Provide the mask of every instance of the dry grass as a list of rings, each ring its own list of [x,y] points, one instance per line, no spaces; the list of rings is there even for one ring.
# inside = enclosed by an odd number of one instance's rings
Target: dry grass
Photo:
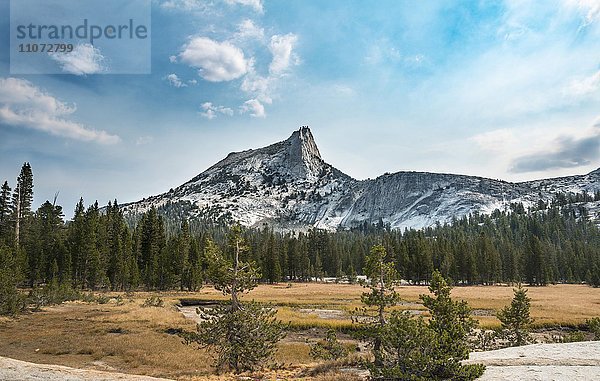
[[[303,329],[315,327],[344,329],[351,326],[350,318],[344,319],[322,319],[315,315],[299,312],[300,308],[314,308],[337,309],[348,313],[361,306],[360,295],[366,290],[359,285],[308,283],[298,284],[294,283],[291,288],[284,285],[261,285],[244,296],[244,300],[254,300],[273,304],[279,308],[278,316],[282,321],[291,323],[292,327]],[[594,288],[584,285],[551,285],[544,287],[530,287],[528,293],[532,300],[531,314],[537,326],[550,326],[555,325],[572,326],[581,324],[591,317],[600,316],[600,288]],[[483,327],[494,327],[500,324],[494,315],[496,311],[509,304],[513,296],[513,287],[505,286],[471,286],[467,287],[455,287],[452,292],[453,298],[466,300],[473,309],[488,310],[486,314],[476,316]],[[422,310],[425,309],[419,304],[419,295],[428,293],[427,286],[403,286],[396,288],[403,300],[410,304],[397,307],[399,309]],[[187,297],[207,300],[224,299],[222,294],[210,288],[205,288],[196,293],[169,293],[162,297],[175,304],[180,297]]]
[[[123,306],[109,305],[90,305],[82,303],[68,303],[61,306],[48,308],[44,311],[21,316],[8,322],[0,323],[0,355],[38,363],[49,363],[90,369],[110,370],[164,377],[172,377],[184,374],[195,375],[211,373],[209,356],[205,352],[183,344],[179,337],[163,333],[166,328],[194,329],[194,324],[186,320],[177,311],[167,308],[142,308],[136,303],[129,303]]]
[[[289,323],[292,329],[328,328],[331,328],[339,330],[352,328],[352,322],[350,318],[344,319],[323,319],[313,313],[305,313],[300,311],[296,308],[287,307],[277,307],[277,318],[285,323]]]
[[[223,299],[223,295],[207,287],[195,293],[169,292],[159,294],[165,302],[165,308],[141,307],[144,300],[152,293],[137,293],[130,298],[125,297],[125,305],[105,304],[68,303],[61,306],[48,308],[41,312],[22,315],[16,319],[0,318],[0,355],[27,361],[123,372],[190,380],[206,379],[212,371],[210,353],[185,344],[178,336],[165,333],[168,328],[195,330],[195,323],[184,318],[173,306],[182,298],[210,300]],[[262,285],[245,295],[244,299],[271,303],[278,308],[278,317],[285,322],[290,322],[295,331],[280,343],[275,362],[285,365],[281,370],[266,372],[261,379],[297,379],[314,380],[313,376],[302,376],[307,368],[316,365],[308,354],[309,350],[306,340],[313,340],[324,336],[324,328],[348,328],[352,325],[347,313],[360,305],[360,296],[364,289],[357,285],[313,284],[295,284],[290,288],[278,285]],[[600,290],[582,285],[558,285],[529,288],[529,295],[532,299],[532,314],[539,325],[577,325],[591,317],[600,316]],[[481,312],[477,317],[485,328],[500,324],[494,316],[495,311],[510,303],[513,295],[511,287],[490,286],[486,287],[458,287],[453,290],[453,297],[466,301]],[[427,293],[427,287],[399,287],[398,291],[405,302],[399,309],[419,310],[424,309],[418,303],[420,294]],[[315,375],[320,381],[351,379],[349,374],[339,375],[332,372]],[[325,319],[312,311],[321,309],[344,311],[331,318]],[[207,379],[228,380],[237,378],[226,375]]]

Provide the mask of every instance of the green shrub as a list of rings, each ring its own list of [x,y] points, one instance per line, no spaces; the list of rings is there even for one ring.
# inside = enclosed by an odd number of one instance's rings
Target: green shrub
[[[527,289],[523,289],[520,283],[514,291],[514,297],[510,306],[507,306],[497,313],[497,317],[500,321],[502,325],[501,334],[512,346],[521,346],[533,342],[533,340],[529,333],[529,329],[534,320],[530,316],[530,303],[531,299],[527,296]]]
[[[344,357],[348,356],[348,349],[342,344],[337,340],[337,336],[335,330],[329,329],[326,334],[326,338],[315,343],[310,346],[310,356],[315,359],[330,360],[337,360]]]
[[[142,307],[164,307],[164,302],[160,297],[156,296],[152,296],[148,298],[147,298],[142,305]]]
[[[595,318],[588,319],[586,322],[588,326],[590,331],[595,334],[595,340],[600,340],[600,317],[593,317]]]
[[[578,342],[585,341],[585,335],[583,332],[579,331],[573,331],[575,332],[571,332],[564,336],[562,342],[567,343],[574,342]]]
[[[381,363],[374,362],[367,365],[374,380],[383,379],[422,381],[437,380],[473,380],[482,375],[485,369],[482,364],[462,365],[461,361],[469,357],[468,337],[477,323],[470,315],[470,309],[465,301],[453,301],[450,296],[451,288],[439,272],[434,271],[429,289],[431,295],[421,295],[421,299],[430,312],[431,318],[427,321],[421,316],[415,317],[407,311],[393,311],[383,326],[379,334],[382,339],[380,357]]]
[[[0,270],[0,315],[14,316],[23,310],[26,304],[24,299],[18,291],[14,280],[14,276],[11,275],[9,271],[4,270]]]

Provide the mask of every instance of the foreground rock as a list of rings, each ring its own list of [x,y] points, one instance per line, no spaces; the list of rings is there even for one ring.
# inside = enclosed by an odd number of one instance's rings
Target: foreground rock
[[[168,379],[161,379],[152,377],[106,372],[91,370],[78,369],[62,366],[55,365],[37,364],[1,357],[0,357],[0,380],[23,381],[36,381],[40,380],[49,381],[113,381],[117,380],[130,381],[165,381]]]
[[[481,363],[487,365],[484,375],[478,380],[485,381],[516,380],[526,381],[559,380],[577,381],[600,380],[600,340],[599,341],[585,342],[558,344],[537,344],[519,347],[508,348],[492,351],[471,353],[470,359],[464,363]]]

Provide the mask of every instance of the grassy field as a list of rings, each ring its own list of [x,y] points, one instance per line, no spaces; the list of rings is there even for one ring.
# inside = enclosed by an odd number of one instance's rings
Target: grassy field
[[[0,319],[0,355],[26,361],[57,364],[69,366],[182,379],[203,379],[212,372],[210,354],[203,350],[184,344],[178,336],[167,333],[171,329],[194,330],[195,322],[185,318],[175,307],[181,298],[209,300],[222,299],[222,295],[208,287],[195,293],[168,292],[159,294],[165,301],[165,308],[141,307],[144,301],[151,293],[136,293],[130,297],[124,297],[124,303],[92,304],[76,302],[46,308],[40,312],[24,314],[14,319],[4,318]],[[364,289],[358,285],[314,284],[262,285],[243,298],[272,303],[277,309],[279,318],[285,322],[289,321],[294,329],[281,344],[276,361],[285,365],[278,376],[297,378],[301,371],[315,365],[309,356],[306,342],[324,336],[324,327],[351,328],[349,313],[360,304],[360,295]],[[600,316],[600,290],[582,285],[558,285],[528,289],[532,300],[532,314],[539,326],[580,324],[590,317]],[[467,301],[475,310],[475,315],[485,327],[500,324],[493,315],[495,311],[509,303],[512,297],[512,287],[488,286],[484,287],[458,287],[453,290],[453,297]],[[411,310],[418,314],[424,310],[418,302],[419,295],[427,292],[427,287],[399,287],[403,302],[398,308]],[[320,376],[320,380],[334,379],[333,376]],[[348,335],[341,335],[341,339],[349,341]]]

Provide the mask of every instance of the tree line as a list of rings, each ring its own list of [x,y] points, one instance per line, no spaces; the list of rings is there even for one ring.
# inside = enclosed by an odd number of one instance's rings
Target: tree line
[[[432,272],[436,270],[459,285],[525,282],[534,285],[562,282],[584,282],[600,286],[600,230],[590,219],[582,202],[594,199],[596,195],[570,195],[558,194],[552,203],[541,202],[533,208],[527,209],[521,204],[512,204],[503,211],[496,210],[489,215],[475,213],[447,224],[419,230],[395,230],[384,224],[364,224],[354,229],[334,232],[312,229],[302,232],[277,232],[267,226],[243,230],[242,235],[248,246],[248,258],[261,268],[261,282],[308,281],[329,277],[353,281],[361,274],[371,247],[381,244],[403,280],[415,284],[429,284]],[[164,290],[168,289],[197,290],[205,280],[210,261],[209,254],[213,242],[230,260],[235,253],[227,243],[231,228],[227,223],[206,220],[189,223],[185,220],[167,222],[158,209],[150,208],[134,223],[125,218],[116,200],[101,208],[97,202],[87,206],[81,198],[75,207],[73,218],[65,222],[63,208],[54,201],[46,201],[33,211],[33,173],[29,163],[24,163],[13,190],[5,180],[0,193],[0,266],[18,286],[33,287],[54,281],[80,289],[105,289],[118,290],[145,289]]]

